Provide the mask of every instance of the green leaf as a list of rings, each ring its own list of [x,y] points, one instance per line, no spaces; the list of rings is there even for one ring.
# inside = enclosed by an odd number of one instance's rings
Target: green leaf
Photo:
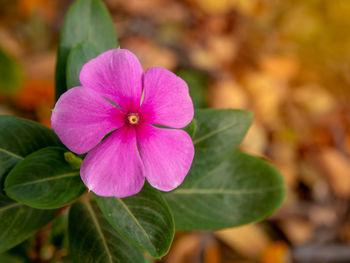
[[[98,0],[77,0],[70,8],[65,18],[60,37],[58,52],[58,58],[56,68],[56,100],[67,90],[66,69],[68,56],[72,49],[78,44],[84,42],[88,42],[94,45],[100,53],[109,49],[113,49],[118,47],[117,41],[113,24],[108,12],[102,1]]]
[[[120,234],[136,245],[148,251],[152,257],[160,257],[166,254],[168,251],[172,242],[174,234],[174,219],[165,200],[159,192],[147,184],[146,183],[142,190],[139,194],[130,197],[119,199],[121,198],[109,197],[108,198],[95,196],[98,205],[109,222]]]
[[[5,190],[8,196],[20,202],[35,208],[50,209],[61,207],[70,203],[78,198],[86,189],[79,176],[79,170],[71,168],[71,165],[65,161],[64,154],[68,150],[58,147],[47,147],[29,155],[14,167],[8,175],[5,181]]]
[[[20,203],[18,203],[6,197],[0,196],[0,252],[5,251],[15,246],[31,236],[31,235],[44,226],[54,218],[57,213],[53,210],[41,210],[32,208]]]
[[[208,171],[198,180],[186,185],[183,185],[174,191],[164,194],[174,214],[176,228],[186,230],[213,230],[241,225],[263,219],[274,211],[282,204],[285,194],[285,188],[283,178],[277,170],[265,160],[242,153],[237,151],[227,159],[214,169]]]
[[[50,228],[49,237],[48,237],[50,244],[54,245],[57,249],[61,249],[63,248],[68,250],[68,213],[69,209],[63,211],[63,213],[56,217],[53,226]]]
[[[9,263],[26,263],[26,259],[22,258],[18,256],[13,255],[6,253],[2,253],[4,254],[0,254],[0,262]]]
[[[197,127],[197,123],[196,119],[193,119],[184,129],[191,137],[193,140]]]
[[[6,251],[6,254],[13,255],[17,256],[23,260],[27,263],[32,263],[28,257],[28,251],[32,250],[35,242],[35,235],[36,234],[32,235],[28,238],[19,244]],[[0,262],[2,262],[1,259]]]
[[[13,93],[20,87],[21,79],[22,76],[20,68],[17,62],[12,58],[1,48],[0,49],[0,73],[1,71],[0,78],[0,92],[7,93]]]
[[[185,179],[184,184],[200,177],[209,170],[215,167],[229,154],[233,152],[242,140],[252,122],[253,116],[251,112],[243,110],[226,110],[204,109],[195,111],[195,116],[197,127],[193,138],[193,142],[195,147],[195,156],[189,174]]]
[[[71,207],[69,215],[69,224],[68,228],[69,236],[69,253],[75,263],[109,263],[144,263],[144,258],[141,251],[123,238],[114,230],[97,207],[96,202],[83,201],[85,202],[78,202]]]
[[[83,65],[91,59],[95,57],[99,54],[99,53],[98,49],[91,43],[86,41],[76,45],[71,51],[68,56],[66,73],[67,79],[67,89],[78,86],[82,86],[79,80],[79,75]]]
[[[2,188],[4,175],[10,171],[10,169],[26,156],[31,153],[48,146],[60,146],[62,145],[58,138],[53,131],[37,123],[19,118],[10,116],[0,116],[0,174],[1,190]]]

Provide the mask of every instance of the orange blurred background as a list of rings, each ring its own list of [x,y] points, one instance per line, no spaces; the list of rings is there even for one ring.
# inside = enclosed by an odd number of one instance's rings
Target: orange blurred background
[[[174,0],[106,0],[121,47],[132,50],[139,58],[145,69],[151,66],[160,66],[176,72],[188,82],[196,107],[231,108],[251,109],[255,115],[255,121],[241,146],[242,150],[265,157],[277,166],[284,176],[287,186],[287,198],[283,207],[265,221],[214,233],[178,232],[169,255],[157,262],[176,263],[241,263],[260,262],[264,263],[307,262],[350,262],[350,114],[350,1],[343,0]],[[0,0],[0,114],[9,114],[32,119],[50,127],[50,117],[54,102],[54,72],[60,27],[71,0]],[[7,67],[13,68],[14,72],[12,78],[5,74]],[[6,61],[10,66],[2,66]],[[53,256],[56,248],[51,248]],[[56,257],[54,262],[62,262]]]

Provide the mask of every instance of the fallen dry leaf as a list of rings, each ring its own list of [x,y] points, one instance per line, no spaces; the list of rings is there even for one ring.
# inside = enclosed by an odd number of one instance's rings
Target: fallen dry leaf
[[[200,251],[201,241],[200,235],[196,234],[197,233],[193,233],[181,237],[173,243],[173,244],[172,248],[167,256],[167,258],[166,262],[169,263],[190,263],[194,262],[195,258],[198,257]]]
[[[14,95],[13,100],[16,105],[21,108],[27,110],[35,109],[41,107],[45,106],[48,108],[52,107],[54,103],[54,83],[52,79],[27,79],[22,86],[18,92],[18,93]]]
[[[218,242],[215,241],[207,247],[204,253],[204,263],[221,263],[220,246],[218,243]]]
[[[248,98],[246,93],[237,83],[234,79],[226,79],[223,77],[218,81],[214,84],[210,86],[208,92],[210,100],[210,106],[214,108],[247,108],[248,104]]]
[[[123,39],[120,44],[122,48],[126,48],[136,54],[145,70],[148,68],[156,66],[165,68],[169,70],[174,70],[178,63],[176,55],[170,50],[166,48],[160,46],[148,39],[143,37],[139,37],[133,36],[135,37],[131,37]]]
[[[291,241],[293,245],[303,244],[308,242],[311,240],[314,230],[313,226],[311,222],[307,220],[295,217],[289,217],[289,218],[280,223],[281,228],[287,237],[289,241]]]
[[[330,186],[336,196],[346,198],[350,198],[350,159],[336,149],[329,148],[321,151],[318,157],[320,165],[325,169],[327,178]]]
[[[266,247],[261,256],[261,263],[290,263],[292,262],[290,257],[288,245],[284,242],[282,241],[278,241],[272,243]]]
[[[216,231],[215,234],[218,238],[237,251],[248,258],[258,258],[271,241],[267,234],[256,224],[248,224],[248,225]]]
[[[261,67],[264,71],[269,73],[278,78],[285,81],[289,80],[295,76],[299,67],[297,59],[295,56],[279,55],[266,55],[261,58]]]
[[[243,85],[249,93],[256,113],[256,117],[265,122],[270,123],[277,124],[277,121],[279,118],[280,107],[284,102],[287,97],[287,86],[276,78],[266,73],[254,72],[250,72],[252,73],[246,74]]]
[[[324,88],[318,85],[312,84],[308,85],[305,85],[294,89],[292,95],[293,95],[293,99],[297,104],[308,112],[312,114],[316,114],[321,115],[331,111],[335,108],[336,104],[333,97],[331,93]]]
[[[262,156],[264,153],[268,145],[268,139],[266,131],[262,125],[257,121],[254,121],[252,125],[249,129],[239,148],[246,152],[253,154]]]

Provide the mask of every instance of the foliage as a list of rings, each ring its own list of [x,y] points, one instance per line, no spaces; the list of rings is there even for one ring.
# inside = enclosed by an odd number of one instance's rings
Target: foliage
[[[5,191],[0,197],[0,251],[6,251],[28,238],[35,232],[54,219],[67,205],[69,210],[68,225],[62,224],[69,237],[69,256],[76,262],[145,262],[142,250],[156,258],[164,256],[170,248],[174,235],[175,229],[194,230],[213,230],[245,224],[263,219],[277,209],[284,199],[284,182],[278,171],[264,159],[239,152],[237,147],[243,139],[253,119],[252,113],[244,110],[226,110],[198,109],[191,124],[184,129],[192,136],[196,152],[192,167],[183,184],[177,189],[168,193],[162,193],[146,184],[142,191],[137,195],[121,199],[113,197],[108,198],[85,194],[79,199],[86,189],[79,177],[79,169],[66,158],[68,150],[63,146],[51,130],[35,123],[14,117],[0,116],[0,175]],[[66,16],[60,39],[56,72],[56,100],[66,90],[79,84],[78,75],[83,64],[103,51],[117,47],[117,42],[112,22],[101,0],[77,0],[72,6]],[[193,90],[192,96],[196,96],[195,104],[199,107],[204,107],[205,103],[199,88],[201,81],[194,79],[188,80],[190,87],[197,85]],[[178,73],[186,78],[188,72],[182,71]]]

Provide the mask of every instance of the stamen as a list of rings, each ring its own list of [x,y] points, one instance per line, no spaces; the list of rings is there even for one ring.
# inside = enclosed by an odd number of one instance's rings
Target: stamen
[[[129,113],[128,116],[128,120],[129,124],[134,125],[138,123],[139,121],[139,117],[137,113]]]

